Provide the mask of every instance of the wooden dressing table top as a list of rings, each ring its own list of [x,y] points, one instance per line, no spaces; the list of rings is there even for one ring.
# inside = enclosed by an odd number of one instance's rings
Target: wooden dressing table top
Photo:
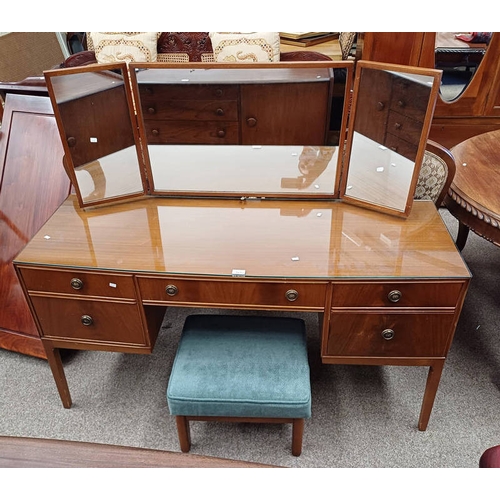
[[[356,207],[342,202],[247,200],[218,200],[151,198],[89,210],[80,210],[75,196],[71,194],[46,224],[15,259],[15,263],[134,272],[231,277],[234,269],[245,270],[246,277],[323,279],[376,277],[381,278],[469,278],[470,274],[433,203],[426,201],[416,201],[410,217],[405,220]]]

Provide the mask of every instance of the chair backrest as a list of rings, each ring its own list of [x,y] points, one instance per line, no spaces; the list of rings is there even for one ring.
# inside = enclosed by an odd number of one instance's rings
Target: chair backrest
[[[352,49],[353,48],[357,33],[355,32],[339,32],[339,43],[341,50],[342,60],[346,60],[350,58]]]
[[[421,167],[414,199],[426,199],[434,201],[437,207],[440,207],[455,175],[456,169],[456,165],[455,160],[451,152],[443,146],[433,141],[428,140],[424,156]]]

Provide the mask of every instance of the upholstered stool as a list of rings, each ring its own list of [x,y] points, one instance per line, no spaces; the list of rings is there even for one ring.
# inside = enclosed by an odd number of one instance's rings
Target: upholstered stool
[[[292,454],[298,457],[301,453],[304,422],[311,414],[311,390],[304,321],[300,319],[275,317],[216,315],[190,315],[186,319],[167,387],[167,400],[171,414],[176,416],[181,451],[188,452],[191,446],[189,421],[200,420],[270,423],[292,423]]]

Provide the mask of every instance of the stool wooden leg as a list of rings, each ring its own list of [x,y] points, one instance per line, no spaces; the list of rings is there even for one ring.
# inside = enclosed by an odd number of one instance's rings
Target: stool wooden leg
[[[190,452],[191,443],[189,422],[186,416],[176,416],[177,429],[180,446],[182,452]]]
[[[305,419],[294,419],[292,426],[292,454],[295,456],[301,456],[304,427]]]

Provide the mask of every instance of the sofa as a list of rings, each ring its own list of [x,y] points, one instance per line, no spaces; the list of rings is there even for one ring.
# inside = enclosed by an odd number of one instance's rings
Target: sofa
[[[139,57],[143,58],[142,62],[184,63],[191,62],[220,62],[224,50],[229,50],[227,39],[232,35],[231,42],[236,43],[236,35],[250,39],[250,43],[261,35],[268,43],[265,47],[272,46],[273,56],[269,58],[270,62],[278,61],[328,61],[332,59],[328,56],[313,50],[308,50],[285,52],[279,52],[279,33],[251,33],[247,34],[227,33],[191,32],[162,32],[156,34],[156,48],[148,55],[144,55],[148,49],[143,47]],[[111,55],[110,45],[120,43],[120,34],[122,37],[121,42],[125,41],[131,44],[142,36],[144,41],[147,33],[137,33],[128,32],[124,33],[85,34],[82,45],[86,50],[73,54],[60,65],[66,68],[102,62],[115,62],[105,58]],[[355,39],[355,33],[341,33],[339,37],[343,59],[347,59]],[[225,41],[219,41],[216,46],[213,41],[217,35]],[[238,62],[233,55],[231,60],[226,56],[225,62]],[[249,58],[250,62],[257,62],[256,59]]]

